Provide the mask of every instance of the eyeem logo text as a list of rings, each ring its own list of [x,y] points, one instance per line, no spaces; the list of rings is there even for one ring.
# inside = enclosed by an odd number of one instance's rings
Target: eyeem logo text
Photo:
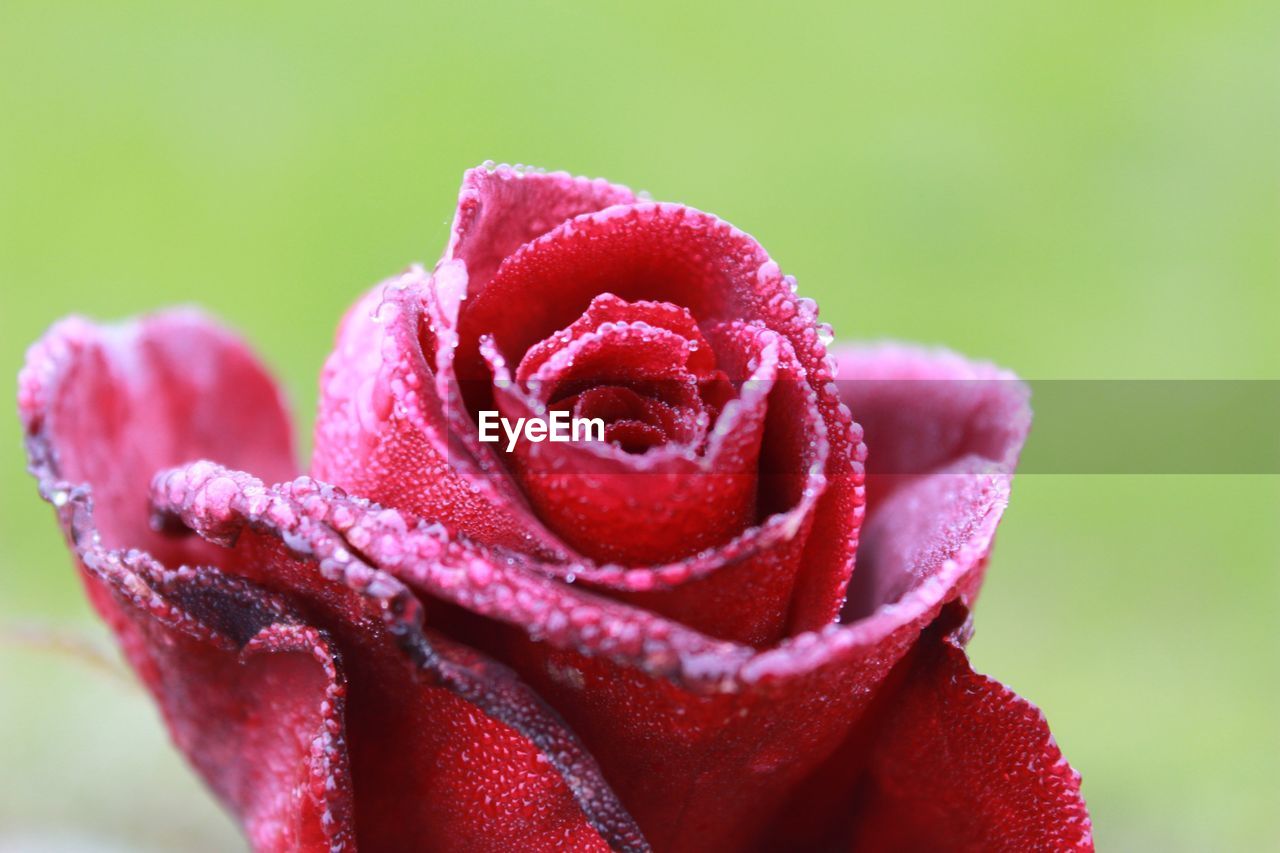
[[[605,421],[600,418],[571,418],[569,412],[561,410],[552,411],[547,419],[534,417],[517,419],[513,422],[492,410],[481,410],[478,414],[478,438],[480,442],[500,442],[499,427],[507,439],[506,451],[512,451],[521,435],[530,442],[538,443],[547,440],[554,442],[604,441]]]

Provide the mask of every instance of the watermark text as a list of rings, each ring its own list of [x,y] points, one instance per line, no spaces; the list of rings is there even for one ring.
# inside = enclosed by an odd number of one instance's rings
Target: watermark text
[[[506,451],[513,451],[521,435],[529,442],[538,443],[543,441],[562,442],[595,441],[600,442],[604,441],[605,423],[602,418],[573,418],[568,411],[558,410],[550,412],[548,418],[529,417],[512,420],[502,417],[499,412],[492,410],[483,410],[478,413],[478,438],[480,442],[493,443],[501,441],[503,434],[507,438]]]

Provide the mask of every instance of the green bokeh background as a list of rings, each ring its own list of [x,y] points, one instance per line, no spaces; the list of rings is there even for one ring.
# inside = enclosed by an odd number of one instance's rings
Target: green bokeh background
[[[0,13],[0,365],[16,373],[24,348],[53,320],[72,311],[109,319],[170,303],[200,302],[244,332],[278,372],[307,432],[320,368],[342,309],[363,289],[412,261],[432,262],[442,248],[461,170],[488,158],[601,175],[715,212],[757,236],[845,338],[898,338],[944,344],[1038,378],[1280,378],[1280,6],[1272,2],[1145,2],[898,4],[459,3],[432,10],[421,4],[82,2],[2,0]],[[1024,476],[1017,481],[978,615],[973,661],[1043,707],[1069,759],[1083,773],[1101,847],[1111,850],[1249,850],[1277,846],[1279,729],[1280,477]],[[237,849],[237,835],[168,747],[152,707],[114,664],[97,665],[90,650],[111,648],[84,604],[49,512],[24,474],[16,417],[0,418],[0,849]]]

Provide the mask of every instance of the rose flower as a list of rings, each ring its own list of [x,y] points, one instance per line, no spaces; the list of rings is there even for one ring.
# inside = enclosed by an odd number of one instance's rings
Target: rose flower
[[[30,349],[18,392],[32,472],[57,512],[93,603],[159,707],[175,743],[260,850],[1091,850],[1091,827],[1078,784],[1036,708],[970,668],[964,652],[970,614],[1030,418],[1024,387],[1005,372],[946,353],[886,345],[829,352],[830,330],[754,239],[713,216],[681,205],[654,203],[607,182],[496,167],[466,173],[446,252],[431,272],[415,267],[370,291],[346,316],[324,371],[310,476],[298,476],[287,418],[274,382],[239,340],[196,312],[167,312],[111,328],[65,319]],[[481,412],[524,423],[568,416],[595,421],[604,434],[565,441],[481,441]]]

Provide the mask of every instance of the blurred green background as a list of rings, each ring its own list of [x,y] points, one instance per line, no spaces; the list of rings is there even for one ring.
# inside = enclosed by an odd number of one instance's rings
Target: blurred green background
[[[16,373],[26,344],[69,311],[109,319],[169,303],[200,302],[243,331],[278,371],[308,432],[319,371],[340,312],[364,288],[415,260],[431,264],[442,248],[461,170],[488,158],[603,176],[717,213],[758,236],[844,338],[899,338],[945,344],[1037,378],[1280,378],[1280,4],[1151,2],[759,5],[506,3],[402,4],[62,2],[2,0],[0,21],[0,365]],[[978,614],[974,664],[1043,706],[1068,757],[1083,774],[1101,848],[1112,850],[1249,850],[1277,846],[1279,729],[1280,477],[1030,476],[1018,480]],[[170,751],[150,704],[116,669],[102,628],[89,616],[51,517],[24,471],[15,416],[0,419],[0,849],[236,849],[237,835]]]

